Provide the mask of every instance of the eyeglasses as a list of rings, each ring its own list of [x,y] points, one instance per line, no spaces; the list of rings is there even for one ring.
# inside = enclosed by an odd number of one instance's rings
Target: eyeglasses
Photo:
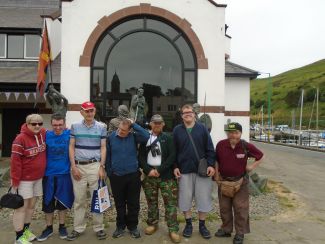
[[[189,115],[195,113],[193,112],[183,112],[182,115]]]
[[[43,122],[39,122],[37,123],[38,122],[34,122],[32,123],[28,123],[33,126],[34,126],[34,127],[38,125],[38,126],[42,126],[43,124]]]
[[[90,109],[88,110],[84,110],[85,113],[93,113],[94,111],[94,109]]]
[[[65,124],[52,124],[53,127],[61,127]]]

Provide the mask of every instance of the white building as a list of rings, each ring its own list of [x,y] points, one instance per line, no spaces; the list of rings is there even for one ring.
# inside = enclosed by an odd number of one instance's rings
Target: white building
[[[60,11],[47,16],[47,20],[52,50],[61,57],[61,75],[60,84],[61,92],[69,99],[69,106],[67,116],[68,125],[81,119],[79,111],[81,102],[90,100],[95,102],[98,108],[100,120],[107,122],[112,116],[117,104],[126,103],[127,93],[133,94],[135,87],[144,87],[148,109],[148,118],[160,107],[172,118],[175,114],[175,106],[179,107],[185,103],[193,103],[197,102],[201,104],[201,112],[205,111],[212,119],[213,124],[211,133],[214,143],[225,137],[224,125],[231,120],[240,122],[243,126],[244,139],[249,140],[250,79],[257,77],[257,72],[229,62],[230,56],[230,43],[231,37],[226,34],[226,28],[225,17],[226,5],[218,4],[212,0],[98,0],[94,1],[84,0],[62,0]],[[125,99],[118,100],[118,93],[112,91],[114,86]],[[119,81],[114,84],[111,83],[116,73]]]

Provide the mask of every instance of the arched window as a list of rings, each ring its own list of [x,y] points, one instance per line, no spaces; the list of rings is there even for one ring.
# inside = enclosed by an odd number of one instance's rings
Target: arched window
[[[98,42],[93,54],[91,64],[91,100],[96,103],[98,114],[102,121],[108,122],[109,120],[117,115],[117,107],[122,104],[126,104],[129,108],[132,96],[136,94],[137,88],[142,87],[144,90],[144,96],[146,100],[145,117],[148,121],[152,115],[158,113],[164,117],[166,124],[166,129],[169,130],[175,125],[176,114],[180,106],[185,103],[194,103],[197,99],[197,64],[193,49],[185,35],[177,28],[164,20],[150,16],[139,16],[125,19],[107,29],[105,33]]]

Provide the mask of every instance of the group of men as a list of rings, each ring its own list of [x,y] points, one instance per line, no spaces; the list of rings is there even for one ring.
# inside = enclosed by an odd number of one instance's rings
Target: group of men
[[[182,123],[174,128],[172,135],[164,132],[165,121],[161,115],[153,115],[150,121],[151,131],[147,130],[125,116],[120,118],[116,127],[108,135],[106,126],[95,120],[96,109],[94,103],[86,102],[81,105],[80,112],[84,119],[77,123],[73,123],[70,130],[66,129],[65,118],[52,116],[51,123],[54,131],[47,131],[45,136],[46,150],[46,167],[41,180],[27,176],[22,178],[26,163],[22,164],[24,153],[20,151],[23,146],[18,136],[13,145],[12,160],[12,186],[20,192],[24,191],[23,183],[34,181],[28,196],[23,194],[25,201],[41,195],[40,182],[43,187],[43,208],[46,218],[46,227],[37,240],[44,241],[53,234],[53,211],[59,209],[59,236],[70,241],[76,240],[86,230],[87,188],[91,193],[98,188],[99,180],[104,180],[108,175],[116,210],[116,229],[113,234],[113,238],[118,238],[124,235],[127,229],[133,238],[141,238],[141,233],[138,227],[139,219],[141,185],[144,191],[148,206],[147,226],[143,232],[147,235],[153,235],[158,228],[159,216],[158,195],[160,190],[165,208],[165,217],[171,242],[179,243],[181,239],[177,214],[177,209],[183,212],[186,224],[181,234],[187,238],[191,238],[193,230],[192,219],[193,199],[198,212],[199,224],[198,228],[201,236],[206,239],[212,238],[205,222],[206,217],[213,207],[212,195],[213,183],[222,180],[235,181],[243,179],[239,190],[231,197],[223,195],[219,186],[219,203],[222,222],[221,228],[214,235],[218,237],[230,237],[234,226],[236,233],[233,240],[235,244],[243,243],[245,233],[249,233],[249,200],[247,172],[256,168],[264,155],[255,146],[240,139],[242,130],[239,123],[229,123],[226,130],[228,138],[219,142],[215,150],[210,134],[205,126],[196,120],[192,105],[184,105],[181,109]],[[37,238],[29,229],[30,217],[20,216],[21,222],[15,224],[19,212],[24,211],[31,215],[35,204],[28,210],[17,209],[14,214],[14,224],[17,235],[16,243],[25,244]],[[93,229],[98,239],[106,239],[107,235],[104,230],[103,213],[92,213]],[[74,207],[74,220],[72,233],[68,234],[64,222],[66,210],[72,207],[72,203]],[[37,141],[42,122],[26,120],[27,127],[29,126]],[[199,159],[205,159],[205,176],[199,175],[198,170],[201,161]],[[37,150],[30,157],[40,156],[45,150]],[[247,157],[255,158],[255,163],[247,165]],[[14,163],[20,159],[19,167]],[[37,188],[33,185],[37,179]],[[38,130],[33,131],[34,124]]]

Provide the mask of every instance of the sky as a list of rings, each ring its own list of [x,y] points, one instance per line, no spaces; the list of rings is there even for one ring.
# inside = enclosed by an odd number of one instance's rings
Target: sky
[[[228,5],[226,9],[226,22],[229,26],[227,33],[232,37],[231,44],[231,54],[230,61],[234,62],[252,69],[262,72],[269,73],[273,76],[286,71],[306,65],[325,58],[325,0],[214,0],[218,3],[224,3]]]

